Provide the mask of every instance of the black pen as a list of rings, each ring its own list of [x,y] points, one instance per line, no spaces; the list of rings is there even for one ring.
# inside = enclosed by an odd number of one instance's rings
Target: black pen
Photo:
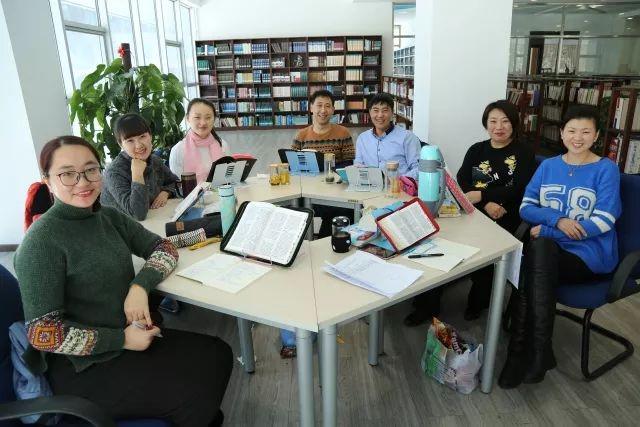
[[[431,253],[429,254],[419,254],[409,255],[408,258],[411,259],[422,258],[431,257],[435,257],[444,256],[444,254],[442,253]]]

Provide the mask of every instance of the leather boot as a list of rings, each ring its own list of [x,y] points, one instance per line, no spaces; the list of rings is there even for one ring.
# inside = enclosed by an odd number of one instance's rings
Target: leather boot
[[[509,342],[507,359],[498,380],[498,384],[501,388],[506,389],[514,388],[521,384],[524,377],[528,361],[526,344],[527,342],[526,332],[527,306],[526,293],[521,290],[513,290],[509,305],[511,326],[511,337]]]
[[[555,295],[558,279],[558,256],[559,252],[557,244],[550,239],[539,238],[532,241],[529,245],[529,252],[526,258],[525,279],[525,293],[532,322],[531,335],[531,359],[522,382],[529,384],[541,382],[548,370],[555,368],[556,364],[551,342],[554,324],[556,299]]]

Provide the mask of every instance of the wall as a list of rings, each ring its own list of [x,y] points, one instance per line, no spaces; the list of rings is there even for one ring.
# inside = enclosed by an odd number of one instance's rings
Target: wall
[[[25,193],[29,184],[40,179],[37,163],[37,154],[44,143],[53,137],[70,133],[65,95],[49,3],[45,1],[25,2],[1,0],[2,11],[0,17],[0,51],[4,52],[0,66],[0,116],[3,124],[0,128],[0,145],[3,154],[0,158],[0,199],[3,203],[2,216],[0,223],[0,246],[18,244],[22,238]],[[28,16],[29,25],[23,25]]]
[[[487,13],[485,2],[474,2],[462,0],[432,1],[428,0],[417,0],[416,20],[422,24],[416,27],[416,44],[414,108],[414,131],[420,138],[440,147],[452,172],[456,173],[469,146],[488,137],[481,123],[481,115],[486,105],[492,101],[504,98],[508,68],[512,2],[508,0],[491,0],[491,13]]]
[[[355,3],[351,0],[325,0],[321,2],[310,0],[242,0],[240,9],[238,0],[207,0],[198,11],[198,20],[197,39],[217,39],[304,36],[349,35],[383,35],[383,74],[389,74],[393,72],[392,57],[392,2]]]

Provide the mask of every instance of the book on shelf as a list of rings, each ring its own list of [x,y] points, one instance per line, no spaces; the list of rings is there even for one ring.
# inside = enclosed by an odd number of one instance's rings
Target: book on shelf
[[[344,66],[344,61],[345,57],[342,55],[329,55],[327,56],[326,57],[326,66],[329,67],[340,67]]]
[[[232,51],[231,43],[216,43],[215,46],[215,55],[221,55],[230,54],[234,51]]]
[[[326,44],[324,40],[320,41],[309,41],[308,44],[308,52],[326,52],[327,48],[326,49]]]
[[[234,43],[233,48],[233,53],[236,54],[251,54],[251,43]]]
[[[307,230],[313,222],[313,210],[303,208],[279,207],[269,203],[245,201],[241,204],[235,219],[220,245],[221,251],[287,267],[292,265],[305,237]]]
[[[347,50],[350,51],[360,51],[364,50],[364,41],[361,39],[347,39]]]
[[[627,124],[628,112],[630,105],[630,99],[627,97],[621,97],[623,96],[617,98],[616,104],[616,108],[614,113],[613,128],[622,130],[626,129]],[[631,128],[632,132],[633,131],[640,129],[640,97],[636,101],[632,119]]]
[[[627,152],[625,164],[624,169],[624,173],[631,174],[640,174],[640,140],[632,139],[629,142]]]
[[[623,138],[621,134],[617,135],[617,136],[610,138],[606,148],[607,152],[607,157],[613,161],[617,164],[619,164],[622,142]]]
[[[340,41],[327,40],[326,43],[327,48],[326,50],[331,52],[344,51],[344,42]]]

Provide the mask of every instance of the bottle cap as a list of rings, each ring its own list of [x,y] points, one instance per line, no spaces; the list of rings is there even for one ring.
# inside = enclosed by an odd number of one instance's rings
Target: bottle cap
[[[218,193],[219,197],[224,197],[233,196],[234,194],[234,190],[233,186],[229,185],[223,185],[218,188]]]

